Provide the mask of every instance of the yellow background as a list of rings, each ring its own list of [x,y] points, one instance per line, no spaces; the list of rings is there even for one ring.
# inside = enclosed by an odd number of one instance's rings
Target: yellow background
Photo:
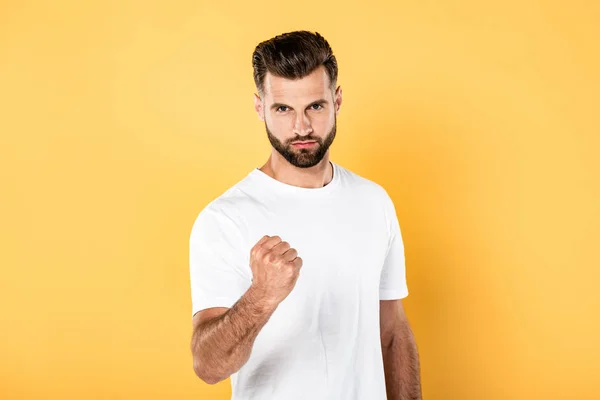
[[[189,232],[197,213],[210,201],[267,159],[269,148],[264,127],[253,112],[251,54],[257,42],[296,28],[320,31],[329,41],[338,59],[344,99],[331,156],[335,162],[385,186],[395,202],[405,241],[409,296],[404,302],[420,351],[424,399],[600,399],[599,245],[600,241],[600,98],[600,7],[596,1],[458,1],[330,2],[102,1],[3,1],[0,6],[0,245],[2,324],[0,331],[0,398],[10,399],[227,399],[230,393],[230,380],[211,387],[194,376],[189,345],[191,327],[188,255]]]

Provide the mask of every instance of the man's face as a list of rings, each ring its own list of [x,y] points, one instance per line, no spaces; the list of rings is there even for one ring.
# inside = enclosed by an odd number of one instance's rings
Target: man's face
[[[307,76],[297,80],[291,80],[267,74],[265,78],[263,101],[255,95],[255,107],[260,119],[264,121],[269,140],[274,149],[293,165],[302,168],[308,168],[316,165],[323,159],[335,137],[336,131],[336,118],[341,102],[341,87],[337,88],[335,95],[331,89],[329,78],[324,67],[320,67]]]

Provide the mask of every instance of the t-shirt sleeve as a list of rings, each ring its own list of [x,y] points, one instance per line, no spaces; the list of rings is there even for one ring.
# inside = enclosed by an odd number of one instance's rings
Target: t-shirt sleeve
[[[386,193],[385,198],[385,207],[390,233],[387,253],[382,270],[380,280],[380,300],[386,300],[401,299],[408,296],[408,291],[406,279],[406,274],[404,246],[398,219],[392,199]]]
[[[211,208],[205,208],[200,212],[193,225],[190,236],[189,253],[192,308],[192,315],[201,310],[213,307],[232,307],[247,290],[250,286],[252,279],[251,270],[248,264],[250,248],[246,253],[243,236],[238,222],[219,211]]]

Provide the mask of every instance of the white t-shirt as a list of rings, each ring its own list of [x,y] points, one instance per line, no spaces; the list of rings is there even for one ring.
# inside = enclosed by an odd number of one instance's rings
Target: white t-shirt
[[[252,273],[249,263],[250,250],[263,235],[279,236],[297,250],[303,262],[295,287],[275,311],[256,337],[249,360],[235,373],[231,375],[232,400],[292,400],[296,399],[327,400],[386,400],[382,353],[380,341],[379,301],[404,298],[408,295],[405,273],[404,247],[394,204],[383,187],[332,162],[334,172],[332,181],[322,188],[303,188],[283,183],[255,168],[248,175],[210,203],[200,212],[192,228],[190,238],[190,260],[192,313],[211,307],[232,307],[251,285]]]

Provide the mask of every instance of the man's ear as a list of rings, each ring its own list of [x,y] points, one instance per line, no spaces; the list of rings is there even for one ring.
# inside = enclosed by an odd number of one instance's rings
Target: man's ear
[[[255,110],[258,115],[259,119],[264,122],[264,106],[262,101],[260,97],[255,93],[254,96],[254,106]]]
[[[338,87],[335,93],[335,109],[336,115],[340,113],[339,112],[342,102],[342,91],[341,86],[338,86]]]

